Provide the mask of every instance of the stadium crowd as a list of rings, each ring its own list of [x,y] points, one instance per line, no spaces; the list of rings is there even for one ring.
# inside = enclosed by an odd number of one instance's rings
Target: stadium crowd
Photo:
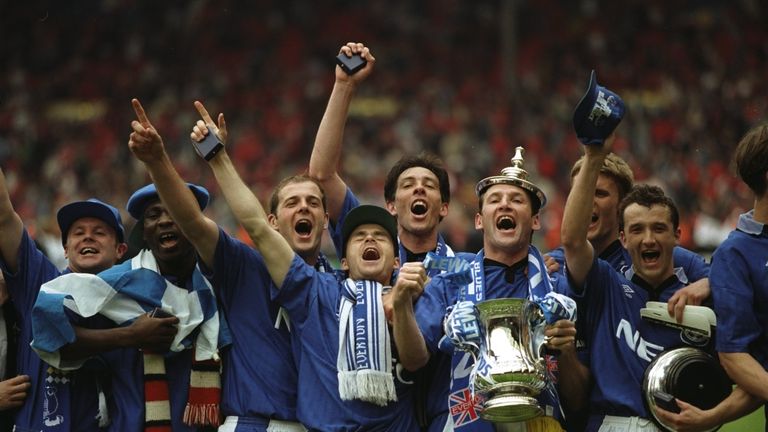
[[[474,213],[473,181],[491,170],[507,166],[515,145],[523,145],[535,166],[531,173],[543,182],[551,203],[546,210],[542,246],[556,246],[570,165],[579,150],[569,124],[572,109],[585,88],[590,68],[596,69],[601,82],[622,94],[630,111],[615,149],[633,167],[637,179],[661,184],[681,207],[684,246],[711,252],[749,203],[747,189],[734,180],[727,163],[738,135],[766,111],[768,47],[765,25],[766,9],[757,2],[674,2],[536,1],[515,2],[510,32],[502,32],[503,1],[436,1],[415,3],[319,1],[130,2],[94,0],[65,4],[3,5],[2,34],[5,56],[0,68],[0,164],[6,169],[13,201],[38,241],[58,237],[52,213],[64,203],[87,196],[106,196],[123,203],[127,193],[146,181],[123,145],[130,97],[139,97],[152,109],[185,178],[212,187],[211,178],[186,151],[190,101],[200,97],[227,114],[231,126],[237,133],[230,152],[247,182],[266,192],[285,174],[304,169],[331,83],[326,73],[339,40],[364,40],[377,48],[378,71],[351,106],[342,171],[366,202],[381,202],[381,182],[387,167],[402,154],[427,149],[443,157],[452,176],[454,204],[445,232],[461,250],[478,249],[467,221]],[[505,68],[501,33],[514,39],[512,75]],[[221,202],[214,200],[210,212],[226,227],[236,226]]]
[[[717,2],[492,1],[403,3],[195,1],[163,3],[89,0],[71,4],[2,5],[1,32],[8,54],[0,66],[0,298],[0,368],[0,428],[18,431],[288,431],[325,430],[610,431],[707,430],[740,418],[765,405],[768,389],[765,297],[768,143],[766,75],[768,67],[767,9],[755,1]],[[708,370],[685,382],[663,363],[681,356],[704,358]],[[335,54],[367,60],[356,73],[334,65]]]

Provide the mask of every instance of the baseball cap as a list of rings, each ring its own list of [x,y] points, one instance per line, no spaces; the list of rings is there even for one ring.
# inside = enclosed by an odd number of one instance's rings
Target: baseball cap
[[[138,220],[142,218],[144,211],[149,203],[160,197],[154,184],[149,184],[139,189],[132,194],[127,203],[126,209],[134,218]],[[206,207],[210,198],[209,192],[204,187],[186,182],[187,187],[192,191],[202,211]]]
[[[125,233],[120,214],[118,209],[95,198],[91,198],[84,201],[78,201],[67,204],[58,210],[57,215],[57,221],[60,228],[62,239],[62,243],[66,245],[66,239],[69,231],[73,223],[77,220],[86,217],[92,217],[102,220],[115,230],[117,238],[120,243],[124,243]]]
[[[149,204],[159,199],[159,195],[154,184],[149,184],[139,189],[132,194],[127,203],[126,208],[129,213],[137,220],[130,232],[128,240],[128,244],[129,248],[126,256],[131,257],[146,247],[143,235],[144,230],[143,221],[144,211]],[[199,205],[201,210],[204,210],[209,202],[210,196],[208,191],[204,187],[186,182],[187,187],[192,191]]]
[[[597,83],[595,70],[591,70],[587,91],[574,110],[573,123],[578,139],[585,145],[602,145],[604,141],[615,129],[622,119],[626,111],[625,105],[620,96]]]
[[[529,192],[532,199],[538,201],[538,209],[542,208],[546,205],[547,201],[545,194],[539,187],[528,179],[528,173],[523,167],[524,161],[523,157],[524,151],[523,147],[517,146],[514,157],[511,160],[513,166],[502,169],[501,175],[487,177],[476,184],[476,193],[478,197],[481,197],[489,187],[498,184],[510,184],[521,188]]]
[[[388,211],[381,207],[373,205],[360,205],[349,212],[345,218],[343,223],[341,232],[343,244],[342,253],[342,259],[346,253],[346,247],[349,237],[358,226],[366,224],[374,224],[379,225],[384,228],[392,240],[395,253],[397,256],[399,248],[397,237],[397,224],[395,218]]]

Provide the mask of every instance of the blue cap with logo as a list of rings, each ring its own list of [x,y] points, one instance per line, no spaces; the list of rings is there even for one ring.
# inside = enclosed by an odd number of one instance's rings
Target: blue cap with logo
[[[573,125],[578,138],[584,145],[602,145],[604,141],[615,129],[622,119],[626,111],[625,105],[620,96],[606,88],[597,84],[596,73],[592,69],[587,91],[576,107],[573,116]]]
[[[78,201],[70,203],[62,207],[57,213],[57,221],[59,225],[62,237],[62,243],[66,245],[66,239],[70,229],[74,222],[81,218],[90,217],[102,220],[115,230],[118,241],[123,244],[125,238],[122,220],[118,209],[95,198],[91,198],[84,201]]]

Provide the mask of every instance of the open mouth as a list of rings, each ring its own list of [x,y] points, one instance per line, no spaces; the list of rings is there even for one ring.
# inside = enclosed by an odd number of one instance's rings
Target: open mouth
[[[80,250],[80,255],[87,255],[98,254],[98,252],[95,248],[91,247],[85,247]]]
[[[171,247],[175,245],[178,241],[178,235],[174,233],[165,233],[160,235],[159,240],[160,245],[164,247]]]
[[[369,248],[365,248],[363,252],[362,257],[364,261],[375,261],[379,259],[380,258],[380,254],[378,250],[377,249],[372,247],[367,247]]]
[[[296,233],[302,236],[307,236],[311,234],[312,228],[312,224],[309,220],[305,219],[300,219],[302,220],[297,221],[294,227]]]
[[[413,214],[418,216],[426,214],[426,213],[428,209],[426,202],[422,200],[417,200],[412,203],[411,207],[411,211]]]
[[[641,252],[641,257],[644,262],[651,263],[657,261],[660,256],[660,252],[658,251],[643,251],[645,252]]]
[[[516,223],[511,217],[507,216],[503,216],[498,219],[497,220],[496,227],[500,230],[512,230],[516,228]]]
[[[590,223],[594,223],[599,219],[597,214],[595,213],[593,213],[591,217]]]

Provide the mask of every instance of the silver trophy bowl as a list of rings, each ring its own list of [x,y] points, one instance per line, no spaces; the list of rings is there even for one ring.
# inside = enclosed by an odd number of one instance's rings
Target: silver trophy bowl
[[[545,359],[543,354],[545,319],[539,306],[525,299],[506,298],[481,301],[476,306],[479,312],[479,320],[485,336],[474,372],[474,387],[484,401],[481,416],[488,421],[501,423],[525,421],[544,414],[535,397],[548,385],[548,378]]]

